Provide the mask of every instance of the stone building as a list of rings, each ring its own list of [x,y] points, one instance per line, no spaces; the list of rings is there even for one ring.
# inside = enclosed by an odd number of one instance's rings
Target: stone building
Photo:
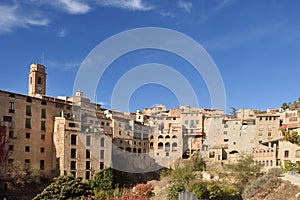
[[[54,118],[60,116],[62,112],[70,112],[71,108],[70,102],[63,100],[46,96],[45,95],[46,79],[45,66],[38,64],[33,64],[30,66],[29,81],[29,94],[25,95],[4,91],[0,91],[0,115],[2,123],[6,127],[7,133],[5,148],[5,151],[9,154],[3,165],[8,167],[13,164],[19,164],[27,169],[32,168],[38,170],[44,177],[52,177],[57,175],[57,170],[54,146],[53,142]]]

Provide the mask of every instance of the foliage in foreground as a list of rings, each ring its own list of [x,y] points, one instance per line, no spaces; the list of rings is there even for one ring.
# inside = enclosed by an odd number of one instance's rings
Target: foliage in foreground
[[[246,184],[262,175],[262,170],[261,172],[262,166],[260,165],[255,163],[251,155],[242,155],[235,163],[224,166],[227,171],[229,176],[229,180],[234,179],[235,180],[235,184],[239,186],[241,192],[244,188]]]
[[[113,197],[112,200],[150,200],[150,197],[153,196],[153,188],[152,184],[148,183],[146,184],[139,184],[134,187],[133,190],[129,191],[130,192],[125,192],[123,196],[121,197]]]
[[[37,195],[34,199],[34,200],[53,199],[65,200],[70,199],[83,199],[87,197],[91,194],[92,194],[92,191],[90,187],[87,183],[83,183],[81,178],[76,178],[73,176],[59,176],[61,177],[54,178],[54,182],[44,189],[42,193]]]
[[[266,195],[270,193],[273,189],[278,188],[281,183],[281,180],[278,178],[281,173],[280,169],[275,169],[277,168],[269,170],[269,172],[258,178],[252,181],[248,184],[246,186],[244,190],[242,195],[243,199],[248,199],[253,197],[259,193],[262,193]]]

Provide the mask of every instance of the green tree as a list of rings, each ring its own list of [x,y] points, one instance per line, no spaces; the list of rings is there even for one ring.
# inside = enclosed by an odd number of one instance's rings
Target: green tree
[[[97,173],[94,177],[94,179],[89,182],[90,185],[93,190],[100,191],[100,190],[111,191],[113,190],[113,169],[111,168],[107,168]]]
[[[257,178],[261,175],[262,175],[261,168],[262,168],[261,165],[255,163],[251,155],[242,155],[235,163],[231,164],[225,166],[228,170],[232,178],[236,181],[237,185],[239,185],[240,189],[242,190],[248,182]]]
[[[300,136],[299,136],[297,131],[283,130],[282,129],[282,133],[284,137],[283,139],[284,141],[288,141],[294,144],[299,145],[300,145],[299,140],[300,142]]]
[[[284,111],[285,110],[289,108],[288,104],[285,102],[284,102],[281,107]]]
[[[59,200],[78,199],[83,199],[87,197],[88,197],[88,195],[92,194],[92,191],[90,187],[87,183],[83,183],[81,178],[76,178],[73,176],[59,176],[61,177],[54,178],[54,182],[44,189],[42,193],[37,195],[34,199],[34,200],[53,199]]]

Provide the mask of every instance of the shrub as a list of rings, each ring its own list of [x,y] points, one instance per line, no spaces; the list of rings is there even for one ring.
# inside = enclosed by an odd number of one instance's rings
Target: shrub
[[[195,196],[196,198],[201,199],[208,199],[209,197],[209,192],[207,188],[207,184],[204,182],[202,183],[197,183],[192,186],[191,191]]]
[[[178,200],[179,193],[185,191],[185,189],[183,185],[177,184],[175,184],[171,186],[168,189],[168,200]]]

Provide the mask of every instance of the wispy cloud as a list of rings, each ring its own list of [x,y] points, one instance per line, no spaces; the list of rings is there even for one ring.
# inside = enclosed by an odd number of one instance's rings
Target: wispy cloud
[[[75,70],[79,68],[81,64],[81,62],[65,61],[48,60],[46,60],[45,63],[46,67],[51,68],[60,69],[64,71],[71,71]]]
[[[266,35],[270,35],[270,33],[275,32],[279,30],[284,26],[285,22],[277,22],[275,23],[268,23],[268,25],[264,24],[260,25],[261,26],[250,27],[244,30],[235,32],[236,33],[227,34],[217,38],[203,42],[203,46],[206,48],[210,50],[222,50],[238,46],[253,40],[257,40],[262,37]]]
[[[97,0],[97,3],[102,6],[106,6],[113,7],[130,10],[136,10],[145,11],[152,10],[154,7],[150,5],[148,5],[141,0]]]
[[[237,1],[235,0],[220,0],[217,5],[215,9],[215,10],[219,10],[229,6],[235,3]]]
[[[169,12],[165,12],[161,11],[160,14],[161,15],[164,17],[175,17],[175,15]]]
[[[50,22],[50,20],[40,14],[36,12],[29,13],[25,13],[17,4],[13,5],[0,5],[0,33],[10,32],[16,28],[20,28],[21,27],[26,28],[30,26],[47,26]]]
[[[75,0],[57,0],[57,2],[53,4],[56,5],[60,8],[67,11],[68,13],[73,14],[83,14],[88,13],[91,9],[91,8],[88,4],[81,2],[83,1]]]
[[[193,7],[193,6],[191,2],[183,1],[179,1],[177,5],[181,8],[186,12],[191,12]]]
[[[65,29],[61,29],[58,33],[58,37],[61,37],[62,38],[66,36],[67,32]]]

